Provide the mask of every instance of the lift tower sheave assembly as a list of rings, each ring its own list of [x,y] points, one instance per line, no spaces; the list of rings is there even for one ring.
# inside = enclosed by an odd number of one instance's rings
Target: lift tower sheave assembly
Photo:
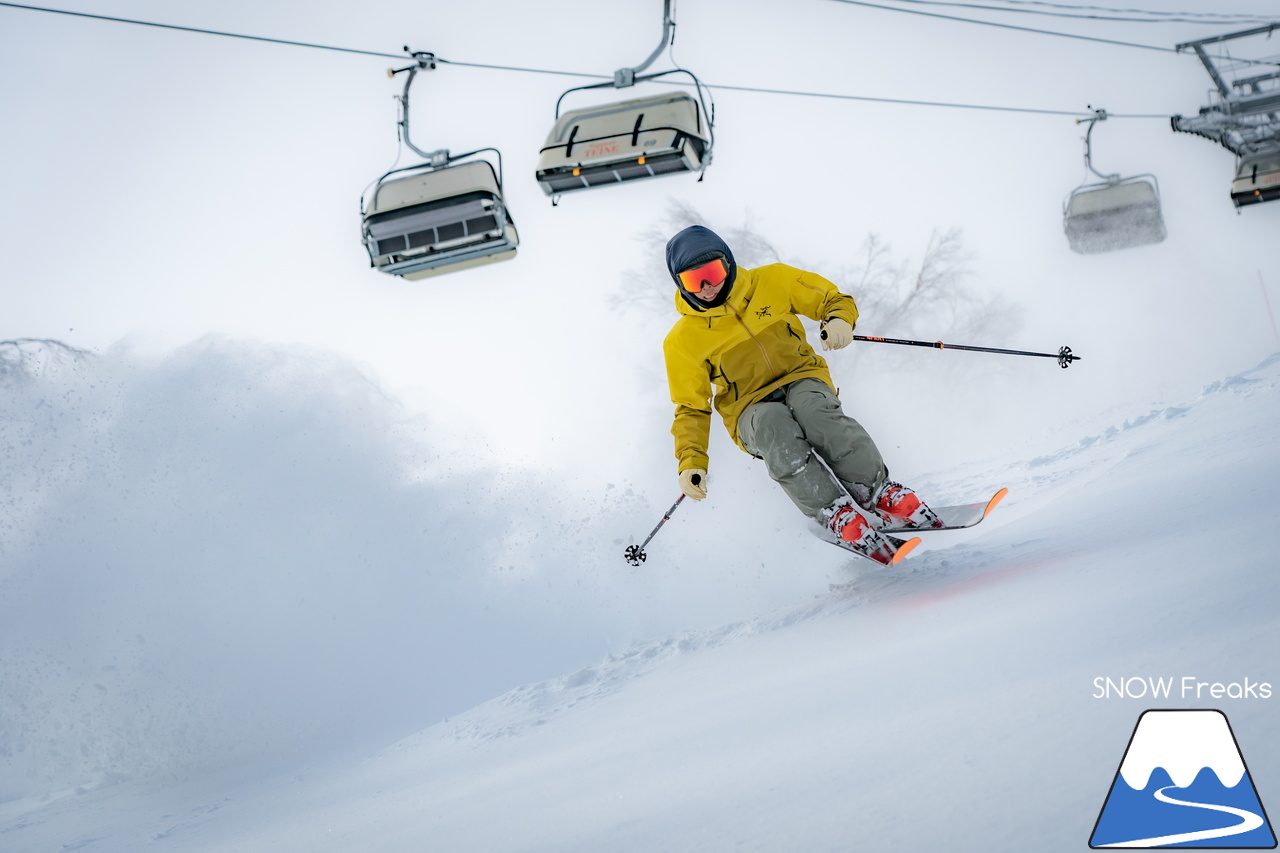
[[[1265,26],[1176,45],[1179,52],[1193,51],[1205,67],[1214,84],[1211,102],[1192,117],[1172,116],[1172,130],[1198,135],[1218,143],[1237,156],[1236,171],[1231,190],[1231,198],[1236,207],[1280,199],[1280,63],[1275,59],[1251,60],[1225,55],[1213,56],[1207,48],[1250,37],[1268,37],[1280,28],[1280,21]],[[1228,82],[1228,77],[1243,68],[1254,73]]]

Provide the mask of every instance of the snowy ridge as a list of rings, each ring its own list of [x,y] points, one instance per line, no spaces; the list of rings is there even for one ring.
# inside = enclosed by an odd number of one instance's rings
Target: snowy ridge
[[[91,353],[52,339],[19,338],[12,340],[0,340],[0,381],[12,381],[20,378],[53,377],[62,372],[73,371],[91,359]]]

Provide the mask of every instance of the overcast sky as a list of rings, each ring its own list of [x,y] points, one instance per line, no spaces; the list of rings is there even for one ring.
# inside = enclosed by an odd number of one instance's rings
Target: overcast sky
[[[1174,395],[1250,364],[1277,347],[1260,280],[1280,308],[1279,202],[1236,213],[1228,198],[1233,156],[1206,140],[1170,132],[1167,118],[1111,120],[1094,131],[1099,170],[1158,175],[1170,237],[1160,245],[1087,258],[1071,254],[1061,228],[1061,199],[1084,179],[1082,129],[1071,118],[714,90],[718,146],[704,182],[685,176],[569,196],[553,209],[532,176],[560,92],[590,79],[446,66],[420,77],[414,91],[414,141],[423,149],[497,146],[504,155],[507,199],[522,238],[515,261],[411,283],[372,271],[359,238],[359,198],[364,187],[397,159],[391,60],[0,8],[0,338],[49,337],[103,353],[123,341],[156,354],[209,334],[323,348],[353,359],[395,394],[509,458],[569,467],[644,430],[639,456],[673,476],[664,424],[670,409],[660,380],[660,339],[671,318],[618,313],[610,309],[643,261],[639,234],[661,219],[671,199],[683,199],[726,228],[751,218],[785,255],[823,272],[845,265],[868,232],[877,231],[903,256],[919,255],[933,229],[962,228],[977,285],[1021,304],[1024,322],[1005,336],[965,343],[1053,350],[1066,343],[1088,359],[1064,374],[1046,362],[972,394],[984,408],[1001,393],[1050,388],[1048,418],[1082,406]],[[1210,80],[1195,57],[1004,30],[820,0],[785,5],[754,0],[688,0],[677,5],[677,60],[711,84],[1085,112],[1090,104],[1116,113],[1193,114],[1206,103]],[[608,74],[646,58],[661,35],[661,2],[570,3],[230,2],[212,5],[115,1],[65,5],[88,12],[376,51],[429,50],[448,60]],[[1009,23],[1167,46],[1232,29],[1194,24],[1118,24],[1004,14]],[[1177,7],[1192,12],[1275,13],[1274,2],[1184,0]],[[650,83],[644,90],[571,95],[565,108],[663,90]],[[876,335],[875,317],[864,317],[858,331]],[[977,15],[973,10],[927,7],[946,14]]]

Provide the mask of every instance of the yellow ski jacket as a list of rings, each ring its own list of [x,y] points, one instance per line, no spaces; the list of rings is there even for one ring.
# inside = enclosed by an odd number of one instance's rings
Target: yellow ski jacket
[[[712,401],[733,440],[744,449],[736,428],[742,411],[784,385],[807,377],[819,378],[835,390],[826,362],[810,347],[798,314],[821,322],[838,316],[855,326],[859,314],[853,299],[820,275],[779,263],[752,269],[738,268],[729,298],[723,305],[702,310],[691,307],[677,292],[674,302],[681,315],[663,342],[670,393],[676,409],[672,429],[679,472],[693,467],[706,470]]]

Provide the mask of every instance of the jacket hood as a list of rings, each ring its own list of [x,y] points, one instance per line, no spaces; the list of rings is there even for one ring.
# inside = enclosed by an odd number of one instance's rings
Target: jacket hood
[[[737,267],[732,253],[727,244],[714,232],[704,226],[694,225],[684,229],[670,239],[666,247],[667,267],[680,295],[689,306],[699,312],[722,305],[727,301],[737,274]],[[677,278],[679,272],[712,260],[718,257],[724,259],[728,268],[728,276],[722,289],[715,299],[710,302],[704,302],[684,289]]]

